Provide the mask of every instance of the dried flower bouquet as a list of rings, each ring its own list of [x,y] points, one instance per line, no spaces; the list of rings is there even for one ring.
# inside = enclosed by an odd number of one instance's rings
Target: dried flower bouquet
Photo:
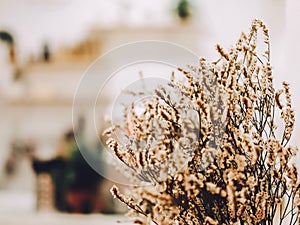
[[[179,81],[172,77],[167,87],[158,87],[153,94],[153,98],[144,102],[144,111],[140,116],[135,112],[134,104],[127,109],[123,129],[127,129],[127,143],[120,142],[113,134],[121,125],[112,127],[104,133],[109,137],[107,143],[121,162],[127,167],[131,177],[142,181],[141,185],[134,186],[128,195],[121,194],[116,186],[112,187],[111,191],[114,196],[129,206],[137,224],[238,224],[299,224],[300,194],[297,168],[291,161],[298,148],[288,145],[294,127],[295,117],[291,104],[291,96],[288,84],[284,82],[281,89],[275,91],[270,60],[270,47],[268,29],[260,20],[254,20],[248,35],[243,33],[237,42],[227,53],[219,45],[215,46],[221,57],[216,62],[208,63],[201,57],[199,66],[190,66],[188,70],[179,69],[185,78],[185,81]],[[277,116],[283,128],[278,129],[275,120]],[[128,129],[128,118],[130,118],[132,128]],[[258,44],[262,37],[262,47]]]

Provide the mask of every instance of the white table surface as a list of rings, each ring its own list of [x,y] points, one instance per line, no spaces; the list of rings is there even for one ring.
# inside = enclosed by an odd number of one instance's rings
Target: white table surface
[[[129,221],[129,219],[121,215],[106,215],[96,214],[88,215],[74,214],[48,213],[23,213],[25,214],[19,213],[14,214],[12,213],[0,213],[0,224],[3,225],[62,225],[68,224],[73,225],[118,225],[122,224],[125,225],[132,225],[133,223]]]

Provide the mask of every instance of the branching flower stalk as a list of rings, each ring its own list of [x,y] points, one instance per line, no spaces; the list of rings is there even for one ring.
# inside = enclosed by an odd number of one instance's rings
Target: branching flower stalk
[[[153,98],[144,102],[144,113],[137,115],[134,103],[126,109],[124,125],[113,126],[104,133],[109,137],[107,143],[117,157],[127,168],[132,178],[139,179],[143,185],[135,186],[126,198],[115,185],[111,190],[113,195],[129,206],[137,224],[173,224],[243,224],[271,225],[276,224],[299,224],[300,194],[297,167],[291,161],[298,148],[288,145],[294,128],[295,116],[292,106],[289,85],[283,81],[282,89],[274,90],[272,68],[270,61],[270,47],[268,29],[260,20],[254,20],[248,35],[243,33],[235,45],[227,53],[220,45],[215,46],[221,57],[216,62],[208,63],[202,57],[198,66],[191,66],[186,69],[178,69],[186,79],[178,81],[173,75],[168,86],[157,88],[153,94]],[[125,131],[126,142],[120,142],[114,135],[119,128]],[[278,129],[274,119],[279,115],[282,129]],[[263,36],[262,47],[257,44]]]

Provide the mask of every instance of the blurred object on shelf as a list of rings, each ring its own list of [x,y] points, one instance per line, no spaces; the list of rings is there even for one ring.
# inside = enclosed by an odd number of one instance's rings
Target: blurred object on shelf
[[[12,36],[9,32],[5,31],[0,31],[0,39],[6,42],[11,45],[12,44],[14,43],[14,40]]]
[[[54,196],[53,184],[51,176],[50,177],[49,173],[44,172],[37,174],[37,191],[36,189],[37,197],[37,210],[40,211],[53,211],[54,209]]]
[[[51,57],[51,56],[50,52],[51,54],[49,47],[50,46],[46,43],[45,45],[44,43],[43,50],[43,59],[45,62],[49,62]]]
[[[191,8],[190,4],[188,0],[179,0],[177,4],[176,10],[177,14],[181,20],[185,21],[186,20],[191,16]]]
[[[38,190],[43,190],[45,192],[37,193],[38,203],[38,210],[45,208],[44,204],[46,200],[40,200],[41,197],[43,199],[48,198],[47,202],[51,202],[51,198],[53,199],[54,205],[57,210],[66,212],[77,213],[90,213],[101,212],[103,213],[112,212],[110,204],[102,195],[101,190],[101,186],[104,181],[103,177],[93,170],[83,157],[76,143],[74,133],[72,129],[65,131],[57,154],[53,159],[45,160],[33,159],[33,167],[39,181],[41,174],[45,177],[45,174],[49,175],[54,188],[49,187],[45,183],[38,182]],[[87,155],[97,161],[95,163],[101,163],[97,155],[93,155],[93,152],[88,149],[93,147],[86,144],[84,147]],[[78,133],[83,132],[84,126],[84,121],[81,117],[78,122],[77,131]],[[101,151],[103,149],[97,149],[97,151]],[[51,209],[51,207],[46,206]]]
[[[65,163],[63,170],[53,170],[52,175],[56,189],[56,201],[58,209],[62,210],[66,210],[70,212],[85,213],[100,212],[105,210],[105,206],[101,199],[101,196],[98,195],[98,191],[104,178],[94,171],[83,157],[77,146],[73,130],[70,130],[65,133],[59,153],[58,157],[63,158]],[[100,164],[100,159],[90,151],[90,149],[85,149],[86,152]],[[83,147],[89,148],[87,145]]]
[[[61,47],[55,54],[53,52],[53,58],[57,61],[62,62],[71,61],[84,60],[88,60],[91,62],[100,56],[101,44],[101,40],[100,40],[96,38],[90,33],[87,37],[78,43],[71,45],[66,45]]]
[[[53,179],[52,174],[53,170],[59,170],[64,169],[64,166],[65,162],[63,159],[41,160],[34,158],[33,159],[32,164],[34,172],[36,173],[37,185],[36,197],[37,199],[37,209],[38,211],[43,210],[51,210],[57,207],[56,198],[57,187],[54,187]]]
[[[9,53],[9,58],[11,63],[14,64],[15,62],[15,54],[14,39],[13,37],[9,32],[5,31],[0,31],[0,39],[8,45]]]
[[[17,62],[16,49],[15,44],[16,46],[15,41],[12,34],[10,32],[4,31],[0,31],[0,40],[1,40],[6,44],[8,49],[8,53],[9,63],[12,68],[12,77],[14,81],[18,81],[22,74],[20,68]]]
[[[23,159],[24,158],[29,157],[30,160],[35,151],[35,148],[34,143],[30,142],[26,142],[18,139],[14,139],[11,143],[11,149],[5,164],[5,173],[8,178],[14,176],[17,172],[19,164],[19,161]]]

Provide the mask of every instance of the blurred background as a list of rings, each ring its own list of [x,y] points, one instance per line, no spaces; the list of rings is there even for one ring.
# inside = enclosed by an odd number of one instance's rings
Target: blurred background
[[[55,0],[0,0],[0,224],[58,224],[70,222],[74,224],[115,224],[117,220],[127,221],[117,213],[124,213],[124,208],[111,199],[109,189],[112,183],[99,175],[91,169],[81,156],[74,140],[74,131],[85,136],[86,148],[103,149],[88,137],[88,125],[84,109],[85,105],[82,101],[82,115],[74,119],[75,131],[72,128],[72,104],[77,85],[87,68],[101,55],[115,47],[129,42],[153,39],[177,43],[210,60],[214,60],[217,55],[213,48],[217,42],[226,49],[239,37],[241,31],[247,32],[253,19],[258,18],[264,21],[270,29],[271,43],[271,54],[276,86],[284,79],[291,85],[297,121],[292,143],[300,146],[300,100],[300,89],[296,86],[300,83],[299,42],[300,38],[299,15],[300,3],[296,0],[255,0],[251,1],[237,0],[218,1],[190,0]],[[100,107],[105,112],[111,99],[109,97]]]

